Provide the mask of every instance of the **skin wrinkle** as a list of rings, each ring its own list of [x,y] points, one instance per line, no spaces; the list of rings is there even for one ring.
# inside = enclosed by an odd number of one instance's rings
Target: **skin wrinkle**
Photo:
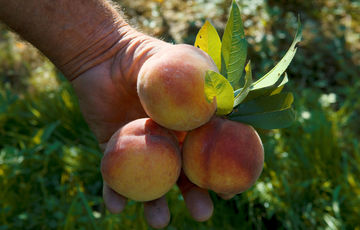
[[[97,31],[99,32],[94,32],[95,34],[99,33],[103,35],[95,40],[92,37],[95,37],[95,35],[90,36],[87,40],[94,40],[89,46],[87,47],[82,48],[77,54],[73,55],[74,56],[68,59],[70,60],[64,61],[64,63],[60,66],[65,66],[72,62],[76,61],[76,59],[82,59],[87,56],[97,52],[96,49],[100,46],[101,48],[101,45],[97,45],[102,43],[106,44],[106,40],[117,32],[119,32],[115,26],[114,28],[111,24],[110,27],[111,29],[107,32],[102,28],[107,27],[109,26],[107,25],[101,25],[101,30]],[[122,37],[120,36],[116,36],[116,39],[112,39],[115,41],[113,42],[117,42],[119,37]],[[74,49],[78,48],[79,47],[74,47]],[[89,51],[88,52],[89,49],[94,49]],[[116,25],[118,24],[113,24]]]
[[[137,35],[136,39],[130,37],[129,40],[128,45],[118,52],[114,59],[112,67],[112,78],[117,87],[121,88],[125,91],[130,95],[135,96],[139,101],[136,88],[137,78],[140,68],[144,63],[148,59],[159,49],[157,45],[158,41],[150,37],[141,34]],[[118,75],[122,76],[121,78],[113,77]],[[130,86],[125,88],[124,89],[123,85]],[[121,81],[118,80],[121,79]]]
[[[117,88],[116,92],[123,92],[119,97],[119,101],[122,98],[132,98],[134,107],[136,105],[140,107],[134,111],[137,115],[138,111],[143,111],[143,110],[136,92],[136,87],[137,71],[144,61],[151,56],[151,50],[155,50],[159,49],[156,45],[160,44],[154,39],[137,32],[129,31],[122,40],[123,44],[127,44],[121,49],[109,65],[111,66],[110,75],[111,76],[109,80],[114,82]],[[119,128],[127,122],[135,118],[131,111],[127,111],[122,113],[125,121],[121,124],[117,122],[113,123],[108,118],[105,124],[103,118],[100,125],[105,125],[109,127],[115,127]],[[89,123],[96,124],[92,126],[98,126],[99,114],[88,111],[87,116]],[[111,136],[109,135],[103,135],[101,131],[101,138],[97,137],[101,145],[105,144]],[[111,98],[107,99],[105,98],[106,103],[112,102]],[[145,117],[145,111],[142,115],[137,118]],[[123,73],[124,69],[132,73],[127,72]],[[128,66],[123,68],[118,66]],[[129,84],[129,80],[134,83]],[[134,89],[128,85],[133,85]],[[118,106],[116,103],[112,106]],[[131,76],[127,78],[123,76]],[[103,136],[107,136],[105,140]],[[100,88],[99,91],[103,91]],[[92,129],[97,133],[96,130]]]
[[[107,61],[105,65],[105,69],[108,69],[109,73],[105,73],[102,71],[104,66],[97,66],[92,73],[85,78],[82,75],[73,82],[76,92],[77,91],[81,109],[86,114],[85,118],[89,124],[90,127],[97,137],[100,144],[107,142],[108,140],[115,131],[123,125],[133,119],[143,117],[139,113],[141,107],[139,102],[137,102],[137,98],[130,98],[126,95],[123,94],[127,93],[113,86],[111,77],[103,77],[110,75],[110,68],[106,67],[107,66],[111,67],[111,62]],[[132,107],[125,112],[126,107],[122,106],[125,102],[132,104]],[[83,87],[84,84],[95,86],[90,91],[87,87]],[[97,105],[96,109],[88,105]]]
[[[100,39],[94,43],[91,47],[89,47],[70,60],[65,64],[59,67],[61,69],[68,69],[69,75],[73,77],[69,80],[71,81],[80,75],[98,64],[99,64],[108,59],[112,58],[115,53],[127,46],[126,39],[125,42],[122,38],[127,33],[120,32],[117,28],[106,35],[105,38]],[[97,51],[101,49],[101,52]],[[126,25],[121,26],[125,27]]]
[[[135,62],[135,61],[140,59],[141,61],[141,58],[135,56],[136,49],[139,48],[139,42],[133,42],[133,44],[128,44],[128,46],[124,48],[122,52],[119,52],[119,54],[116,58],[120,59],[119,65],[114,68],[119,67],[118,71],[117,72],[121,74],[122,77],[123,75],[122,82],[117,82],[116,81],[117,85],[122,84],[126,81],[126,85],[131,86],[124,89],[131,95],[135,95],[136,91],[137,73],[133,73],[139,70],[138,69],[137,67],[142,65],[144,63]],[[141,55],[142,56],[147,54],[143,52],[139,54]],[[126,77],[125,76],[131,76],[130,77],[130,79]],[[126,57],[125,59],[122,57]],[[136,63],[135,65],[133,64]]]
[[[111,28],[110,33],[113,31],[114,25],[118,26],[118,22],[126,23],[122,20],[117,12],[113,10],[107,2],[102,2],[90,0],[90,1],[98,7],[99,11],[97,13],[101,12],[104,17],[100,20],[101,22],[96,24],[93,28],[98,29],[94,31],[89,31],[87,34],[82,36],[84,39],[73,45],[74,50],[77,50],[77,48],[88,41],[100,40],[102,36],[98,39],[96,39],[97,34],[103,35],[108,33],[104,32],[104,28]],[[57,4],[64,4],[59,7],[55,7],[57,11],[61,10],[61,14],[65,15],[68,17],[78,14],[78,11],[82,8],[86,9],[86,7],[88,0],[80,0],[79,3],[82,6],[78,7],[74,7],[73,3],[69,1],[65,2],[61,1]],[[93,22],[93,17],[88,17],[82,21],[78,21],[78,25],[73,26],[67,26],[73,24],[73,22],[69,23],[70,24],[65,24],[67,31],[73,33],[77,33],[77,29],[86,27]],[[53,6],[53,2],[49,4]],[[71,30],[72,27],[75,29]]]
[[[119,19],[112,22],[105,21],[101,23],[98,27],[99,29],[90,34],[84,41],[90,41],[92,42],[84,47],[84,42],[74,45],[73,50],[80,50],[77,54],[60,64],[58,68],[68,70],[69,76],[72,76],[72,80],[88,69],[108,59],[117,51],[116,46],[119,40],[121,40],[122,34],[120,31],[122,28],[129,25],[125,22]],[[110,28],[107,33],[105,28]],[[83,22],[85,26],[89,22]],[[102,35],[97,38],[98,34]]]

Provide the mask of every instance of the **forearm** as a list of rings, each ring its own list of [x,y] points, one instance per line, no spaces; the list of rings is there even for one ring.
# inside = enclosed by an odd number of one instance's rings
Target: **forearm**
[[[48,57],[65,75],[70,80],[76,77],[88,69],[100,63],[114,55],[120,49],[125,46],[129,39],[121,39],[126,35],[134,32],[129,26],[106,0],[10,0],[0,0],[0,19],[16,32],[36,47]]]

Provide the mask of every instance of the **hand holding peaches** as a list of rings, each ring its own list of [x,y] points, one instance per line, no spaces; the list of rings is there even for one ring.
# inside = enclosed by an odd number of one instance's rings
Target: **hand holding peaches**
[[[181,168],[188,177],[190,181],[183,175],[181,180],[178,184],[192,216],[197,220],[202,221],[206,220],[212,215],[213,207],[207,189],[213,190],[223,197],[228,197],[238,193],[250,187],[261,173],[263,158],[263,151],[261,142],[255,130],[249,126],[215,117],[216,105],[216,99],[211,102],[207,101],[204,92],[205,72],[209,70],[218,71],[216,66],[210,57],[200,49],[187,45],[167,45],[149,57],[141,66],[138,73],[136,84],[139,101],[150,118],[144,118],[144,112],[140,110],[138,116],[115,131],[107,143],[101,165],[101,170],[104,181],[109,188],[105,189],[105,194],[118,194],[122,197],[145,202],[145,214],[150,224],[154,227],[160,227],[166,225],[169,220],[168,211],[162,214],[165,218],[161,224],[151,223],[151,211],[147,211],[156,200],[157,207],[166,207],[166,202],[163,197],[178,180]],[[188,131],[184,138],[184,132],[176,131]],[[108,205],[110,206],[115,202],[111,201]]]
[[[219,71],[210,57],[200,49],[187,45],[175,45],[171,48],[166,49],[151,56],[144,64],[140,70],[137,80],[137,91],[141,103],[145,111],[151,119],[138,119],[127,124],[118,130],[112,137],[107,145],[101,166],[104,181],[116,192],[128,198],[139,201],[148,201],[160,198],[175,184],[182,166],[190,181],[201,188],[213,190],[225,198],[240,193],[252,186],[262,171],[264,155],[261,141],[255,130],[250,126],[213,116],[216,109],[216,99],[211,102],[207,101],[204,93],[205,75],[207,70]],[[182,149],[182,163],[180,153],[180,146],[173,131],[188,131]]]
[[[217,68],[212,65],[212,60],[201,50],[185,45],[172,45],[148,36],[132,31],[135,35],[128,32],[128,36],[134,37],[128,45],[112,58],[91,69],[73,80],[72,84],[77,94],[83,115],[97,139],[104,154],[101,166],[101,170],[104,181],[103,196],[106,207],[113,213],[118,213],[125,209],[127,198],[144,202],[144,215],[149,225],[155,228],[165,227],[170,222],[170,214],[164,194],[177,182],[182,164],[180,146],[184,138],[185,132],[172,131],[160,125],[149,119],[140,101],[137,90],[137,82],[140,71],[150,70],[153,63],[157,61],[159,56],[167,52],[171,53],[176,61],[182,58],[193,60],[195,66],[201,63],[204,73],[206,68]],[[213,205],[209,195],[206,190],[202,189],[191,183],[185,178],[179,186],[191,215],[197,221],[207,220],[212,215]],[[215,112],[216,108],[215,104],[204,104],[203,108],[199,113],[203,113],[202,124],[208,121]],[[194,81],[203,87],[202,77],[199,72],[194,77]],[[198,98],[197,105],[206,102],[202,95],[195,93]],[[179,69],[173,66],[172,71],[177,72],[185,70],[178,64]],[[169,58],[162,58],[163,63]],[[188,72],[190,67],[188,62]]]

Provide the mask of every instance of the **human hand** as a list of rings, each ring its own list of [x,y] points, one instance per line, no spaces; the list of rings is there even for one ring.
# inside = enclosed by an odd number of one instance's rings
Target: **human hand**
[[[139,118],[147,117],[142,107],[138,97],[136,87],[138,74],[144,63],[150,60],[163,52],[177,52],[181,49],[187,49],[191,52],[198,52],[207,57],[207,55],[200,50],[196,48],[185,45],[173,45],[145,35],[130,29],[126,36],[120,39],[127,41],[126,45],[121,49],[114,53],[112,57],[89,69],[71,81],[79,100],[81,109],[85,118],[98,140],[102,150],[104,151],[112,135],[120,128],[129,122]],[[193,184],[182,174],[181,174],[178,184],[190,213],[193,218],[198,221],[204,221],[211,217],[213,210],[213,204],[207,191],[198,187]],[[144,202],[144,213],[147,221],[152,227],[159,228],[166,226],[170,219],[170,214],[165,197],[162,197],[156,200]],[[117,193],[104,183],[103,192],[104,201],[110,212],[117,213],[122,211],[126,204],[126,198]],[[180,144],[184,136],[184,133],[177,133]]]

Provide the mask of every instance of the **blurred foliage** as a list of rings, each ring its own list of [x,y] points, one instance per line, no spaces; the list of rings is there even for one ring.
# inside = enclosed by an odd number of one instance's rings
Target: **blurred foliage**
[[[282,130],[260,131],[265,149],[265,166],[262,175],[253,188],[229,201],[222,200],[212,193],[215,204],[214,216],[208,222],[198,223],[190,218],[178,189],[174,187],[167,196],[172,216],[169,229],[360,229],[360,126],[360,99],[358,95],[360,84],[357,79],[360,75],[360,2],[348,0],[285,1],[261,0],[244,0],[239,2],[242,11],[247,39],[250,44],[249,55],[254,65],[255,76],[267,72],[280,58],[290,45],[296,26],[298,13],[304,25],[304,39],[288,71],[290,81],[288,89],[295,92],[295,104],[298,120],[292,127]],[[144,220],[141,204],[130,201],[122,215],[109,214],[104,207],[101,196],[102,183],[99,168],[101,153],[79,110],[76,98],[70,86],[48,60],[0,24],[0,229],[149,229]],[[140,1],[120,0],[121,5],[131,24],[143,31],[171,42],[193,44],[197,31],[208,18],[222,34],[231,0],[197,0],[187,1],[164,0]]]

